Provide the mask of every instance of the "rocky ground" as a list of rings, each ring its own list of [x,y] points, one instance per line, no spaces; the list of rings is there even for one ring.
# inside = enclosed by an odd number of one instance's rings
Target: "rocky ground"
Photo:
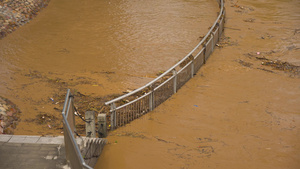
[[[20,111],[17,107],[17,106],[7,99],[0,97],[0,134],[13,134],[13,130],[15,129],[17,125],[20,120],[19,117],[21,112]]]
[[[18,28],[19,27],[27,23],[28,22],[37,15],[42,8],[46,7],[50,0],[0,0],[0,39],[1,39]]]

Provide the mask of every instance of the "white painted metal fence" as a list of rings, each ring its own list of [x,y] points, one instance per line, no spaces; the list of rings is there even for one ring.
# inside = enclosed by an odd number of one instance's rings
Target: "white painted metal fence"
[[[216,44],[219,40],[222,33],[224,29],[225,15],[224,3],[223,0],[217,0],[219,4],[220,10],[219,14],[216,20],[209,31],[206,35],[195,48],[180,61],[158,77],[144,86],[129,93],[107,102],[105,104],[110,106],[110,113],[109,113],[111,130],[124,125],[150,111],[151,111],[165,101],[171,96],[179,90],[188,80],[192,78],[205,62],[213,51]]]
[[[63,110],[62,112],[63,120],[63,124],[64,138],[66,153],[66,158],[69,163],[70,167],[73,169],[91,169],[93,168],[86,164],[82,156],[79,148],[75,139],[75,134],[76,130],[75,125],[75,108],[73,104],[73,97],[71,94],[69,89],[68,89]]]

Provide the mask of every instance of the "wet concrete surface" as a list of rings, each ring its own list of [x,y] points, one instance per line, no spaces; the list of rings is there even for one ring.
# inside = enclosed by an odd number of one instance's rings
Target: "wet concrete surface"
[[[154,78],[158,72],[166,70],[189,52],[199,41],[199,37],[205,34],[217,15],[218,7],[215,1],[204,0],[199,2],[193,1],[188,2],[171,0],[163,1],[122,1],[118,0],[106,1],[89,0],[85,1],[77,0],[51,0],[49,4],[34,20],[20,28],[0,41],[0,95],[10,100],[18,106],[21,111],[21,120],[13,134],[44,135],[61,135],[62,124],[60,120],[63,103],[67,88],[71,88],[80,113],[84,114],[86,110],[95,110],[100,112],[104,102],[128,90],[132,90],[145,84]],[[48,115],[46,120],[38,118],[46,114]],[[85,126],[81,121],[77,121],[78,125]]]
[[[179,91],[167,101],[152,112],[133,122],[110,133],[108,137],[109,142],[104,149],[96,168],[120,168],[124,169],[143,168],[173,168],[187,169],[210,168],[230,169],[235,168],[259,169],[272,168],[281,169],[288,168],[295,169],[300,167],[300,146],[299,142],[300,120],[300,87],[299,68],[300,64],[299,51],[299,12],[300,5],[299,1],[234,1],[228,0],[226,4],[226,18],[225,31],[222,42],[218,44],[219,48],[215,50],[204,67]],[[286,62],[292,65],[296,71],[288,71],[265,64],[265,60],[258,59],[263,58],[282,63]]]
[[[65,153],[65,148],[63,144],[65,138],[61,137],[50,137],[28,136],[24,136],[0,135],[0,158],[1,168],[10,169],[24,168],[29,169],[40,169],[42,168],[47,169],[51,169],[55,168],[59,169],[68,168],[67,161],[65,158],[66,154]]]

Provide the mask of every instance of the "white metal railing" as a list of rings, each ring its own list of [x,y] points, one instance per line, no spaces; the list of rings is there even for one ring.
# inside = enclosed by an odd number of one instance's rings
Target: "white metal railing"
[[[91,169],[93,168],[86,164],[82,156],[79,148],[75,139],[75,134],[76,130],[75,125],[75,116],[74,118],[75,108],[73,102],[73,97],[70,92],[70,89],[68,89],[62,113],[63,119],[63,124],[64,138],[66,153],[66,158],[70,165],[72,169]]]
[[[225,17],[225,13],[224,4],[223,0],[217,0],[219,4],[220,10],[219,14],[216,20],[208,32],[194,49],[190,52],[182,59],[177,63],[169,69],[153,80],[147,84],[131,92],[107,102],[105,104],[110,106],[110,112],[108,116],[110,117],[110,129],[112,130],[117,127],[122,126],[131,121],[152,110],[158,106],[172,95],[178,91],[186,82],[194,76],[194,75],[206,61],[210,55],[213,51],[216,44],[219,40],[222,33],[224,29]]]

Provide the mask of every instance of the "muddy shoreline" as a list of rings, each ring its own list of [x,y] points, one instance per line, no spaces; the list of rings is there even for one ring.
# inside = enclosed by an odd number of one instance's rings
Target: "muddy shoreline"
[[[0,0],[0,40],[9,34],[16,30],[23,25],[29,22],[36,16],[38,15],[41,10],[47,6],[50,0]],[[14,130],[18,124],[21,121],[20,116],[21,112],[16,105],[6,98],[0,97],[0,134],[14,134]]]
[[[51,0],[0,0],[0,39],[4,38],[6,36],[14,31],[19,27],[29,22],[36,16],[38,15],[41,10],[47,6],[50,1]]]
[[[50,0],[0,0],[0,40],[7,36],[9,34],[16,30],[23,25],[27,23],[39,14],[40,11],[47,6]],[[20,116],[21,111],[19,109],[15,104],[6,98],[0,96],[0,134],[14,134],[14,130],[17,126],[20,121],[21,121]]]

